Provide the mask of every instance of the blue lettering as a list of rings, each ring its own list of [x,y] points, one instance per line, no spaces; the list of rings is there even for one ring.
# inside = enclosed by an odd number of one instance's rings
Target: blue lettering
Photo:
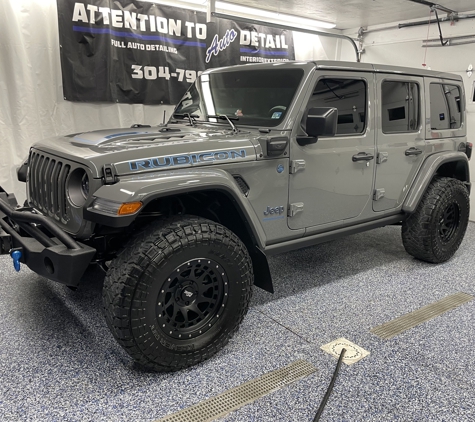
[[[241,158],[245,158],[246,156],[246,151],[244,150],[240,150],[239,152],[232,150],[234,151],[230,151],[229,156],[232,159],[234,159],[238,157]]]
[[[154,158],[151,160],[154,168],[166,167],[172,165],[170,158],[171,157],[156,157],[158,158]]]
[[[174,164],[177,165],[182,165],[189,164],[191,160],[190,157],[191,156],[175,156],[177,157],[173,157]]]
[[[151,160],[145,160],[143,161],[129,162],[130,169],[133,170],[138,170],[139,168],[139,167],[143,169],[147,169],[152,167]]]
[[[196,154],[174,156],[156,157],[149,159],[138,161],[129,162],[130,170],[135,171],[144,169],[144,170],[156,168],[163,168],[178,165],[182,165],[211,162],[218,160],[223,160],[245,158],[247,155],[246,150],[242,149],[238,151],[234,150],[229,151],[207,152]]]
[[[217,160],[225,160],[229,158],[229,156],[227,152],[216,152],[214,155],[214,159]]]
[[[203,153],[199,155],[199,161],[205,162],[208,161],[214,161],[213,154],[211,153]]]

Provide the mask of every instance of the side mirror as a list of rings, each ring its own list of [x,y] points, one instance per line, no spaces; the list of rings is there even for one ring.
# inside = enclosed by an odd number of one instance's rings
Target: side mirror
[[[317,142],[319,136],[333,136],[337,133],[338,113],[337,108],[321,107],[309,109],[305,123],[305,127],[304,129],[308,136],[306,137],[299,137],[298,141],[300,145],[306,145]]]

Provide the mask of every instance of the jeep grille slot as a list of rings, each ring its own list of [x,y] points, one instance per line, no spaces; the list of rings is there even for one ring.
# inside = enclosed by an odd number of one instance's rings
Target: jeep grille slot
[[[30,159],[29,192],[32,205],[45,214],[59,221],[67,222],[66,182],[71,166],[44,154],[32,151]]]

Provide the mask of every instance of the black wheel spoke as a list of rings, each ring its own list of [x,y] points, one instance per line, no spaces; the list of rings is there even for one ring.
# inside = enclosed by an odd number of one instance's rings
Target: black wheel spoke
[[[459,225],[460,215],[460,210],[457,204],[454,202],[449,204],[443,212],[441,218],[439,222],[439,235],[442,242],[447,243],[453,239]]]
[[[189,310],[197,314],[200,319],[201,317],[201,320],[204,316],[203,312],[198,308],[196,304],[194,304],[189,307]]]

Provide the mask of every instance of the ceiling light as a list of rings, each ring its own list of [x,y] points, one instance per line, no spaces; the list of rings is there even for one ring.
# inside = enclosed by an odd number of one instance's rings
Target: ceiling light
[[[293,15],[284,14],[267,10],[259,9],[221,1],[216,1],[215,5],[216,9],[216,12],[224,12],[236,14],[236,19],[240,16],[250,18],[269,21],[270,27],[273,22],[290,26],[298,26],[304,29],[311,29],[320,28],[331,29],[337,26],[333,23],[332,23],[311,19]],[[207,0],[182,0],[178,1],[174,0],[160,0],[157,2],[170,5],[177,7],[179,5],[188,8],[205,10],[207,6]],[[154,2],[157,0],[144,0]]]
[[[245,15],[251,16],[255,18],[258,17],[261,21],[263,18],[283,22],[290,26],[297,24],[303,26],[312,28],[316,27],[330,29],[335,27],[335,24],[293,15],[284,14],[267,10],[253,8],[225,2],[217,1],[216,4],[216,9],[229,12],[234,12]]]

